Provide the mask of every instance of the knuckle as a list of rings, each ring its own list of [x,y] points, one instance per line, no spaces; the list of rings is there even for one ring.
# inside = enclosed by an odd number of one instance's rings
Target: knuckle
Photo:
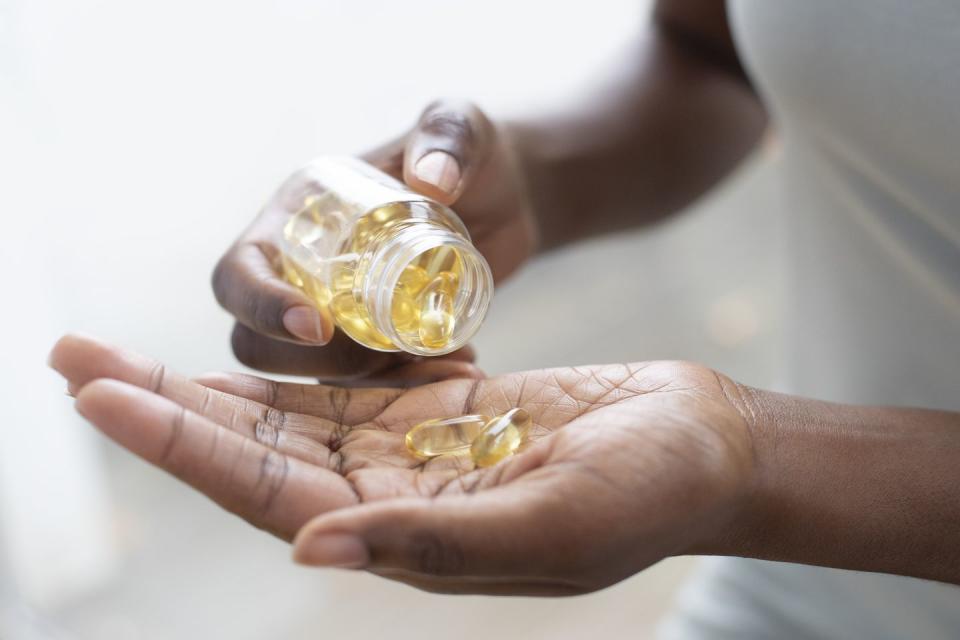
[[[262,456],[258,476],[257,485],[261,490],[258,510],[261,516],[267,514],[272,508],[286,481],[289,474],[289,460],[286,455],[268,449]]]
[[[173,415],[171,423],[169,436],[158,458],[158,463],[162,466],[167,467],[171,467],[175,451],[181,440],[183,428],[186,418],[186,408],[180,407],[177,412]]]
[[[282,318],[283,304],[278,300],[270,296],[263,295],[255,291],[250,291],[245,296],[245,305],[248,310],[250,321],[254,329],[269,332],[279,331],[282,326]]]
[[[459,575],[463,573],[465,562],[463,551],[455,541],[446,541],[440,538],[436,533],[429,531],[417,531],[411,537],[409,544],[409,550],[415,570],[426,575],[445,576]]]
[[[472,102],[467,100],[450,98],[439,98],[430,102],[421,115],[425,118],[435,113],[449,113],[460,114],[471,118],[481,113],[480,109]]]
[[[161,391],[166,374],[166,368],[164,364],[158,361],[152,365],[148,374],[146,389],[154,393],[159,394]]]
[[[262,420],[258,420],[255,425],[254,430],[254,437],[255,441],[270,448],[276,448],[279,443],[281,431],[278,427]]]
[[[425,132],[439,137],[460,140],[468,144],[473,142],[476,137],[476,132],[470,113],[462,110],[443,107],[431,109],[424,113],[421,123],[421,129]]]
[[[261,417],[256,422],[254,429],[254,437],[256,441],[270,448],[277,448],[280,444],[285,429],[287,416],[285,412],[269,406],[263,410]]]

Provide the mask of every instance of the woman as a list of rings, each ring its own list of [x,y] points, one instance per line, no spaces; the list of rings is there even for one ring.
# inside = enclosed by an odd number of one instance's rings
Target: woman
[[[363,373],[364,387],[290,384],[228,374],[187,381],[149,360],[85,338],[66,337],[54,349],[51,362],[68,380],[79,411],[120,444],[180,477],[253,524],[295,541],[294,558],[306,564],[362,569],[434,591],[509,594],[573,594],[605,587],[673,554],[701,554],[784,561],[797,565],[728,559],[710,565],[663,633],[680,637],[953,637],[960,628],[960,591],[941,583],[796,566],[800,563],[960,583],[960,216],[953,205],[960,200],[960,71],[954,54],[960,11],[951,0],[861,3],[661,0],[648,33],[632,53],[618,84],[549,120],[493,124],[473,107],[440,102],[429,107],[414,130],[368,157],[428,195],[455,206],[500,279],[537,251],[673,215],[723,178],[761,139],[769,114],[783,145],[790,207],[792,382],[795,393],[852,404],[837,404],[751,389],[699,364],[662,362],[524,372],[484,380],[468,354],[420,362],[367,352],[334,334],[331,318],[274,275],[269,232],[312,188],[309,168],[290,177],[217,267],[213,284],[220,303],[237,317],[234,348],[239,359],[262,370],[312,375],[331,381]],[[439,464],[413,465],[403,452],[402,433],[423,418],[525,406],[537,424],[532,446],[493,469],[465,472]]]

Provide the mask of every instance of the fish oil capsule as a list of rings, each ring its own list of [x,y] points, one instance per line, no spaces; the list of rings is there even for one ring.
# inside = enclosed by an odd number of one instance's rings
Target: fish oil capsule
[[[368,214],[361,217],[356,223],[354,227],[351,249],[358,252],[363,251],[365,247],[379,232],[401,219],[404,214],[404,209],[395,205],[389,205],[376,209]]]
[[[430,281],[430,276],[424,268],[418,265],[410,263],[404,268],[398,280],[398,285],[409,297],[417,297]]]
[[[424,254],[421,258],[421,265],[429,276],[427,277],[432,277],[442,272],[455,270],[458,259],[457,252],[447,247],[439,247]]]
[[[473,441],[470,452],[474,463],[479,467],[491,467],[514,453],[520,445],[531,425],[531,418],[528,412],[520,408],[516,408],[490,420]]]
[[[415,299],[409,296],[404,289],[399,289],[393,293],[392,304],[392,321],[397,330],[402,333],[414,333],[418,331],[420,324],[420,310]]]
[[[389,339],[373,327],[366,315],[359,306],[351,292],[347,291],[333,296],[329,306],[338,327],[353,339],[362,344],[366,344],[375,348],[388,349],[393,346]]]
[[[405,436],[405,444],[407,449],[418,458],[426,459],[438,456],[469,452],[473,441],[490,419],[487,415],[466,415],[448,418],[427,420],[412,427]]]
[[[304,288],[305,284],[303,279],[297,266],[290,258],[285,255],[281,255],[281,268],[284,278],[293,285],[300,288]]]
[[[330,280],[332,289],[334,294],[342,292],[347,292],[352,291],[355,278],[355,271],[351,266],[343,264],[335,264],[331,266],[331,275]]]
[[[446,345],[455,328],[454,308],[453,304],[457,289],[457,278],[453,273],[445,271],[438,274],[422,292],[421,297],[419,328],[419,336],[423,345],[430,348],[440,348]]]

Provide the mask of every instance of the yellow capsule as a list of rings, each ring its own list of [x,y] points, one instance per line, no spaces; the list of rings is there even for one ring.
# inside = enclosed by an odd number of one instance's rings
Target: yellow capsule
[[[443,310],[429,310],[421,313],[418,332],[422,346],[433,349],[440,349],[447,345],[453,333],[455,326],[453,314]]]
[[[284,226],[283,233],[285,240],[293,246],[302,246],[319,255],[329,255],[338,239],[344,224],[344,214],[336,208],[336,202],[327,193],[315,197],[306,204],[304,208],[291,216]]]
[[[370,216],[363,216],[357,220],[352,229],[350,243],[350,251],[355,252],[362,252],[370,238],[376,230],[376,225]]]
[[[456,264],[459,262],[459,256],[456,250],[447,246],[440,246],[425,253],[421,258],[421,263],[427,273],[431,276],[444,272],[449,272],[455,269]]]
[[[332,266],[331,273],[331,287],[335,293],[353,290],[355,277],[355,271],[350,264],[336,263]]]
[[[351,292],[342,292],[335,295],[330,302],[330,309],[334,317],[337,326],[356,341],[371,348],[385,350],[395,350],[394,344],[371,324],[365,311],[356,301]]]
[[[449,342],[455,328],[454,301],[457,285],[457,278],[453,273],[445,271],[438,274],[422,292],[420,304],[420,318],[419,335],[421,343],[428,348],[442,348]]]
[[[415,333],[418,331],[420,319],[420,310],[417,305],[415,299],[408,295],[404,289],[398,287],[394,292],[392,299],[392,305],[391,314],[392,322],[397,331],[404,333]]]
[[[412,427],[405,436],[405,445],[410,452],[417,457],[424,459],[438,456],[469,452],[472,443],[477,435],[490,420],[488,416],[482,415],[465,415],[449,418],[428,420]]]
[[[318,278],[312,273],[302,268],[293,260],[283,255],[281,259],[281,268],[284,279],[300,289],[319,307],[324,307],[329,304],[331,296],[329,288]]]
[[[297,287],[303,288],[304,284],[303,279],[300,274],[300,271],[294,261],[285,254],[281,254],[281,263],[283,276],[287,281]]]
[[[351,251],[356,252],[362,252],[373,237],[383,229],[406,217],[406,208],[401,204],[396,203],[373,210],[360,218],[354,223],[350,245]]]
[[[407,295],[415,297],[423,290],[430,281],[430,277],[425,269],[413,263],[409,263],[403,270],[398,280],[398,286],[403,288]]]
[[[383,226],[396,221],[401,218],[407,218],[409,211],[407,203],[392,203],[378,208],[367,215],[369,216],[377,226]]]
[[[288,220],[284,226],[283,231],[284,238],[290,243],[294,245],[309,245],[322,233],[323,229],[319,222],[317,214],[311,208],[305,208],[296,213]]]
[[[531,418],[528,412],[520,408],[515,408],[489,421],[473,441],[470,452],[474,463],[479,467],[491,467],[514,453],[520,445],[531,425]]]

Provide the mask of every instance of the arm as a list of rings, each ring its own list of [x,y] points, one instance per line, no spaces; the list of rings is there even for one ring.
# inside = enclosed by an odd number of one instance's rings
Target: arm
[[[659,0],[653,20],[643,37],[628,51],[612,82],[557,116],[509,124],[540,231],[541,247],[548,248],[595,234],[652,222],[682,209],[725,177],[758,142],[766,126],[766,115],[739,62],[722,1]]]
[[[917,409],[839,405],[767,392],[749,391],[732,395],[750,423],[756,462],[752,489],[728,531],[700,551],[860,570],[907,575],[960,584],[960,413]]]

